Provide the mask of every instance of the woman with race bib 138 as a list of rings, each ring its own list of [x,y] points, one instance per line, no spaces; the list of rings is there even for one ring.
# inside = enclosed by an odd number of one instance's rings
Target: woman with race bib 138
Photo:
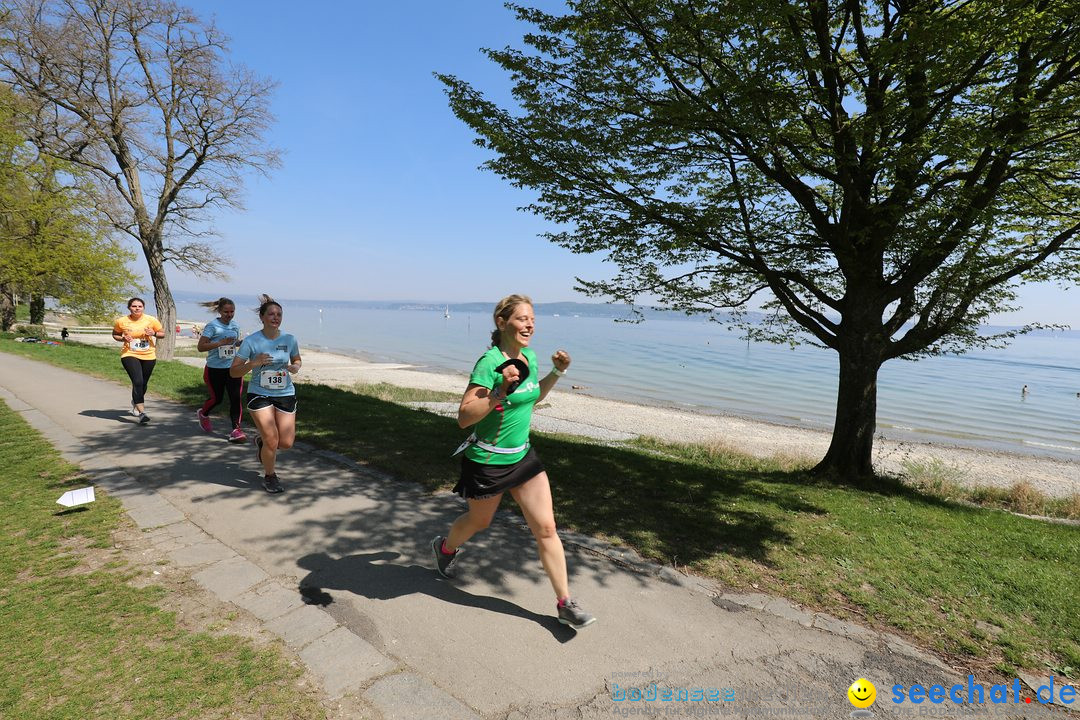
[[[281,331],[282,306],[266,294],[259,296],[260,305],[257,311],[263,326],[261,330],[245,337],[238,349],[230,369],[231,374],[235,379],[252,372],[247,391],[247,406],[259,434],[255,439],[256,454],[264,470],[263,488],[269,493],[280,493],[283,489],[276,473],[276,457],[278,450],[291,448],[295,439],[296,394],[291,375],[299,372],[302,362],[295,336]]]
[[[115,321],[112,334],[113,339],[122,343],[121,362],[132,383],[131,406],[131,413],[139,418],[140,425],[150,423],[150,418],[145,412],[144,402],[148,384],[156,362],[156,340],[164,337],[163,327],[156,317],[144,314],[145,302],[142,298],[130,298],[127,304],[129,312],[128,316],[122,316]]]

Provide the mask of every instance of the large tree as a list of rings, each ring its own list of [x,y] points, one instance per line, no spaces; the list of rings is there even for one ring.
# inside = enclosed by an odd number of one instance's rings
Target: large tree
[[[816,470],[855,479],[871,478],[878,372],[884,361],[960,350],[989,341],[978,330],[990,314],[1011,308],[1019,282],[1050,279],[1073,284],[1080,278],[1080,184],[1080,18],[1075,0],[722,0],[570,0],[563,15],[515,7],[519,19],[536,26],[521,48],[485,52],[512,75],[516,107],[502,107],[454,76],[443,76],[454,113],[477,132],[479,144],[495,153],[487,168],[539,195],[529,209],[569,228],[549,237],[575,252],[607,252],[620,270],[612,280],[578,280],[588,294],[632,301],[648,296],[686,311],[744,310],[756,297],[776,313],[753,331],[772,340],[808,340],[838,352],[839,384],[832,443]]]
[[[84,168],[99,180],[101,211],[107,214],[114,226],[137,240],[147,264],[159,318],[167,329],[175,323],[175,305],[166,274],[166,262],[198,274],[223,275],[224,255],[205,240],[210,212],[222,206],[238,207],[243,174],[249,170],[264,171],[278,163],[278,153],[261,138],[271,120],[268,105],[273,84],[227,62],[227,41],[215,27],[167,0],[13,0],[0,30],[0,75],[39,106],[36,142],[45,152]],[[158,350],[160,357],[171,358],[175,337],[168,331]]]
[[[112,236],[113,231],[96,211],[95,204],[78,172],[62,161],[40,154],[28,138],[32,123],[28,106],[7,88],[0,85],[0,329],[8,330],[14,320],[14,294],[30,295],[30,323],[43,322],[45,296],[56,298],[64,307],[91,317],[102,317],[114,310],[119,299],[136,285],[136,279],[127,264],[134,257]]]

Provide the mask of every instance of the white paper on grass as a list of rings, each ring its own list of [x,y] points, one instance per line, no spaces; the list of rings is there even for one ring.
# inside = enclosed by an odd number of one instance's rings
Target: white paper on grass
[[[58,504],[68,507],[94,502],[95,498],[94,488],[91,486],[65,492],[57,501]]]

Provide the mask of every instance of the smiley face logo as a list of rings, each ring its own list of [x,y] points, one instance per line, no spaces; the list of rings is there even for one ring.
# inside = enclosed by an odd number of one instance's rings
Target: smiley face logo
[[[874,685],[864,678],[859,678],[849,687],[847,692],[849,700],[854,707],[862,709],[867,708],[875,702],[876,698],[876,689]]]

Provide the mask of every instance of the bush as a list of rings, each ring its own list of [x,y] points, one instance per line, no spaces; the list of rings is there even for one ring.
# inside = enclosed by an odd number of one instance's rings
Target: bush
[[[14,330],[17,335],[32,337],[34,337],[40,340],[44,340],[48,338],[47,330],[44,325],[25,324],[15,325]]]

